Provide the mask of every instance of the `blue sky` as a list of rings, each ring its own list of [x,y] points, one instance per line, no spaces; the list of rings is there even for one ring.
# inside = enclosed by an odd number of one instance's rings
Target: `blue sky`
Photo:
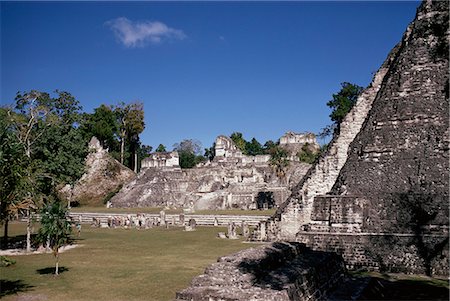
[[[419,2],[337,2],[1,2],[1,64],[0,95],[2,104],[12,103],[17,91],[27,91],[34,89],[50,92],[57,89],[71,92],[81,103],[85,111],[90,112],[101,104],[115,104],[119,101],[129,102],[138,100],[144,103],[146,128],[141,137],[142,142],[156,147],[160,142],[169,148],[183,139],[198,139],[206,148],[212,144],[216,136],[240,131],[248,141],[254,136],[262,143],[269,139],[276,140],[287,131],[304,132],[318,132],[329,123],[329,109],[325,104],[340,88],[340,83],[345,81],[367,86],[374,72],[378,69],[390,51],[399,41],[408,24],[413,20]]]

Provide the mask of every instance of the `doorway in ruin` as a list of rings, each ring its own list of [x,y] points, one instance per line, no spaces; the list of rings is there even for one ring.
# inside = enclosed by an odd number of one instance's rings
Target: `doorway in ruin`
[[[274,208],[275,206],[275,202],[274,198],[273,193],[272,191],[260,191],[262,192],[258,192],[257,197],[256,196],[257,209],[261,210]]]

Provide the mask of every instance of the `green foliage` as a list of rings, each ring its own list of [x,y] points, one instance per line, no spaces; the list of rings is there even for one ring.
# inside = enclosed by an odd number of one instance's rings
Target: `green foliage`
[[[179,152],[179,161],[180,167],[184,169],[191,168],[195,167],[198,164],[206,161],[207,159],[201,155],[196,155],[192,153],[186,151],[183,151]]]
[[[298,157],[301,162],[312,164],[317,158],[320,154],[320,151],[314,151],[314,149],[312,149],[309,143],[305,143],[297,154]]]
[[[210,161],[212,161],[214,159],[215,155],[215,141],[212,146],[209,148],[205,148],[204,153],[204,157]]]
[[[207,160],[207,159],[200,154],[202,148],[200,142],[196,140],[190,139],[185,139],[179,143],[174,144],[174,150],[178,152],[179,156],[180,166],[182,168],[192,168],[198,164]]]
[[[258,142],[256,138],[252,138],[252,140],[250,141],[246,141],[243,137],[242,133],[238,132],[233,132],[230,137],[235,144],[238,149],[245,155],[254,156],[258,155],[269,154],[270,152],[270,148],[271,148],[276,145],[275,144],[274,142],[270,140],[266,142],[263,147],[260,142]]]
[[[276,146],[280,143],[276,143],[271,140],[268,140],[264,145],[264,154],[270,154],[273,148],[278,147]]]
[[[124,102],[120,102],[117,106],[114,107],[114,111],[117,117],[118,125],[119,129],[118,134],[119,135],[121,148],[120,149],[120,160],[122,164],[124,163],[125,141],[127,140],[133,154],[136,155],[139,142],[139,134],[145,129],[144,116],[143,103],[137,102],[129,104],[125,104]],[[134,167],[135,171],[137,171],[136,162],[130,162],[129,167]]]
[[[271,157],[269,161],[269,163],[274,169],[276,173],[279,178],[283,178],[285,175],[286,169],[289,165],[288,155],[287,151],[282,148],[278,146],[271,148],[271,154],[270,152]]]
[[[238,132],[235,132],[231,134],[230,137],[235,144],[238,149],[242,151],[242,153],[246,154],[246,141],[243,137],[242,133]]]
[[[118,134],[118,127],[119,127],[116,115],[110,106],[102,104],[99,108],[94,109],[94,114],[83,114],[83,122],[80,127],[86,140],[90,140],[92,136],[97,137],[103,147],[111,150],[118,149],[118,143],[116,137]]]
[[[118,185],[114,191],[110,191],[105,197],[103,200],[103,204],[107,204],[107,202],[111,200],[112,196],[113,197],[122,189],[123,185]]]
[[[16,205],[20,199],[19,195],[23,194],[21,181],[24,177],[27,159],[24,155],[23,149],[13,131],[8,114],[9,111],[5,108],[0,108],[0,222],[10,218],[15,213]]]
[[[71,223],[68,219],[68,210],[59,200],[55,199],[53,202],[45,203],[41,211],[41,221],[40,219],[41,227],[38,233],[38,241],[43,244],[48,244],[56,258],[55,274],[58,275],[58,264],[59,248],[69,243],[72,229]]]
[[[0,256],[0,267],[8,267],[8,266],[16,264],[16,261],[13,259],[11,259],[5,256]]]
[[[156,152],[166,152],[166,148],[163,144],[159,144],[155,151]]]
[[[251,138],[253,139],[249,142],[246,142],[245,147],[245,154],[248,155],[253,156],[260,155],[264,154],[264,150],[261,144],[254,138]]]
[[[332,125],[325,127],[319,135],[320,136],[324,137],[334,133],[339,130],[339,126],[342,121],[348,113],[356,103],[358,97],[364,89],[357,85],[346,82],[341,84],[342,88],[338,93],[332,95],[333,99],[327,102],[327,106],[332,109],[330,116],[330,118],[333,123]]]

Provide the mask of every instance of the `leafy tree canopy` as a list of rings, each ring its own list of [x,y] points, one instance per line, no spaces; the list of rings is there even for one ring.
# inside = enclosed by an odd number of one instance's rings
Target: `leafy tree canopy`
[[[192,139],[185,139],[179,143],[174,144],[174,150],[179,153],[180,167],[183,168],[191,168],[195,166],[199,163],[206,161],[206,158],[203,156],[201,154],[202,147],[200,142],[196,140]]]
[[[159,144],[155,151],[156,152],[165,152],[167,151],[165,146],[163,144]]]
[[[325,137],[331,134],[337,133],[339,130],[339,126],[342,121],[355,104],[356,104],[358,96],[360,95],[363,90],[363,88],[355,84],[345,82],[341,84],[341,90],[337,93],[332,95],[332,100],[327,102],[327,106],[332,109],[330,116],[330,118],[333,123],[322,130],[319,136]]]

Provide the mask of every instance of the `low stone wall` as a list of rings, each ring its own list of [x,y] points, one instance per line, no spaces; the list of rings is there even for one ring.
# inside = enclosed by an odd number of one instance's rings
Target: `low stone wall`
[[[249,226],[257,226],[259,222],[267,220],[270,216],[231,215],[208,215],[188,214],[184,214],[184,223],[187,223],[190,219],[194,219],[196,221],[196,225],[201,226],[226,226],[231,222],[233,222],[240,225],[244,220]],[[82,223],[93,223],[94,218],[102,224],[106,225],[108,221],[108,218],[121,217],[128,218],[138,218],[138,216],[150,219],[161,219],[161,214],[143,214],[111,213],[75,213],[71,212],[70,217],[74,220],[79,222],[80,218]],[[180,220],[180,214],[165,214],[165,219],[167,223],[172,224],[174,221],[176,225],[181,225]]]
[[[309,250],[304,244],[292,242],[282,242],[244,250],[229,256],[219,258],[218,262],[208,267],[203,275],[198,276],[192,280],[191,286],[177,293],[176,300],[202,301],[261,300],[267,301],[302,300],[323,300],[332,287],[345,275],[345,269],[342,257],[332,253]]]

